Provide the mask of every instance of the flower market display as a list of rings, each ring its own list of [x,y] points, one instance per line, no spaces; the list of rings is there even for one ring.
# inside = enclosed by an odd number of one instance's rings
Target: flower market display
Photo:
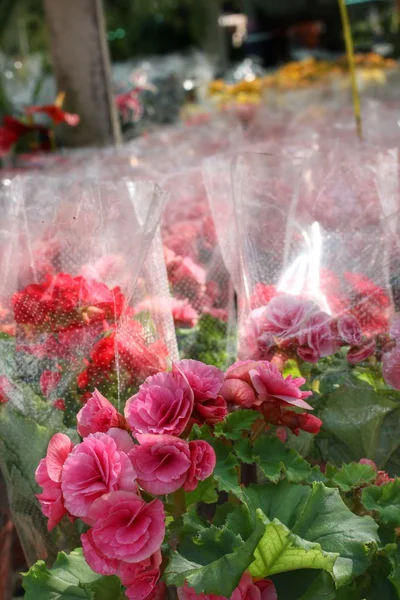
[[[203,123],[162,130],[116,149],[86,150],[37,158],[41,172],[4,177],[0,189],[0,466],[11,514],[27,563],[21,579],[27,600],[167,600],[354,600],[396,599],[400,597],[400,324],[397,111],[388,99],[363,104],[364,141],[357,141],[351,112],[345,103],[297,110],[287,107],[276,115],[261,107],[245,130],[233,113],[206,118]]]
[[[346,55],[336,60],[317,60],[312,56],[299,61],[288,62],[271,74],[260,76],[250,72],[240,81],[232,82],[219,79],[212,81],[209,86],[209,94],[213,102],[222,107],[235,103],[239,106],[248,105],[258,105],[265,99],[268,103],[273,104],[283,99],[286,92],[295,92],[298,96],[298,91],[304,89],[332,91],[332,86],[344,87],[349,85],[346,77],[349,69]],[[359,54],[355,56],[355,61],[358,77],[362,85],[377,84],[383,86],[393,73],[397,73],[397,61],[371,52],[367,54]]]

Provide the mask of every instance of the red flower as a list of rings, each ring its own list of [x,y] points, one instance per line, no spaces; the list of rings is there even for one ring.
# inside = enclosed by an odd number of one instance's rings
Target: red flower
[[[77,126],[80,121],[79,115],[63,111],[61,108],[64,100],[65,94],[66,93],[60,92],[57,97],[54,104],[52,105],[32,106],[27,108],[25,111],[27,115],[31,115],[37,113],[42,113],[47,115],[52,120],[55,125],[65,122],[70,126]]]
[[[159,341],[146,346],[143,327],[138,321],[128,320],[106,337],[102,338],[94,345],[87,368],[78,376],[78,386],[83,389],[89,386],[100,386],[111,379],[116,372],[117,367],[116,363],[117,359],[120,373],[120,382],[128,386],[143,380],[149,376],[166,369],[166,359],[168,355],[168,351],[163,342]]]
[[[20,324],[34,326],[44,331],[59,332],[109,319],[113,320],[120,317],[124,303],[124,298],[118,286],[111,290],[105,285],[94,280],[86,280],[82,277],[73,278],[68,274],[60,273],[53,277],[48,275],[42,284],[30,284],[23,290],[14,294],[12,299],[15,321]]]
[[[251,309],[255,309],[264,306],[268,305],[271,300],[277,293],[276,287],[272,285],[262,284],[264,283],[259,283],[255,285],[255,286],[252,294],[250,298],[250,303]]]
[[[278,437],[282,440],[282,433],[279,427],[284,426],[291,430],[296,435],[298,435],[300,430],[305,431],[314,435],[318,434],[322,425],[322,421],[318,418],[308,413],[295,413],[294,411],[286,410],[272,402],[266,402],[260,407],[266,422],[267,422],[278,427]]]
[[[294,432],[297,436],[300,430],[305,431],[314,435],[318,434],[322,425],[322,421],[318,417],[311,415],[307,413],[299,414],[289,411],[282,411],[280,420],[282,424],[286,426]]]
[[[49,132],[47,128],[40,125],[30,124],[29,125],[18,120],[11,116],[5,116],[3,120],[3,125],[0,129],[0,158],[8,153],[16,142],[25,135],[34,131],[45,134],[47,136]]]
[[[362,329],[365,334],[373,335],[382,332],[387,332],[388,328],[388,314],[390,306],[390,300],[384,289],[378,286],[367,277],[357,273],[352,273],[346,272],[344,275],[346,279],[352,286],[351,303],[353,307],[351,310],[352,314],[357,317]]]

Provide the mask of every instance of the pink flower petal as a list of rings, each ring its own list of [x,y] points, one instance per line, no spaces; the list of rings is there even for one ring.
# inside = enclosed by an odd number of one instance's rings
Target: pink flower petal
[[[61,476],[64,463],[73,448],[73,445],[70,439],[67,435],[60,433],[56,433],[50,440],[46,456],[46,464],[49,476],[54,482],[61,482]]]

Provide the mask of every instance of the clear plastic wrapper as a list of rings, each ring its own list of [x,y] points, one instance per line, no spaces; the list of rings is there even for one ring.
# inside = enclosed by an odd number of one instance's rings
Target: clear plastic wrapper
[[[233,348],[234,298],[230,275],[225,266],[221,254],[202,176],[201,169],[191,169],[164,179],[162,186],[170,193],[170,199],[162,221],[162,233],[167,270],[171,289],[173,314],[176,326],[179,347],[182,358],[193,358],[224,368],[228,364]]]
[[[77,183],[61,178],[38,177],[15,178],[2,199],[3,216],[0,241],[0,400],[0,453],[1,469],[6,482],[12,515],[29,564],[40,558],[50,560],[58,549],[75,547],[78,539],[77,527],[65,519],[49,534],[34,494],[40,490],[35,483],[35,470],[53,432],[69,431],[76,421],[76,414],[95,387],[113,401],[119,410],[147,376],[164,369],[176,355],[171,315],[156,313],[152,305],[143,310],[139,305],[147,293],[164,298],[168,292],[159,242],[153,242],[166,195],[152,183],[122,180],[97,182],[81,180]]]
[[[278,155],[249,153],[240,154],[232,165],[232,187],[233,209],[226,215],[234,224],[231,243],[224,240],[230,229],[217,228],[226,263],[232,271],[238,296],[239,318],[239,360],[272,360],[293,377],[302,377],[314,391],[312,404],[323,423],[323,434],[317,438],[313,452],[322,460],[337,463],[368,458],[393,474],[399,474],[399,382],[395,374],[398,363],[396,329],[391,326],[395,310],[393,299],[397,274],[398,170],[397,151],[378,152],[367,147],[354,153],[351,148],[340,144],[329,152],[323,147],[320,151]],[[371,441],[366,432],[373,430],[375,438]]]

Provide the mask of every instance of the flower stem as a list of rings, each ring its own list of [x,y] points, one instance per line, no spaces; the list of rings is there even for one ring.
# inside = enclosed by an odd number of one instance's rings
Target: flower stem
[[[361,111],[359,91],[357,85],[355,65],[353,40],[351,30],[347,6],[346,5],[345,0],[338,0],[341,17],[347,57],[350,75],[353,100],[353,106],[356,124],[357,134],[360,140],[362,137],[362,130]]]

